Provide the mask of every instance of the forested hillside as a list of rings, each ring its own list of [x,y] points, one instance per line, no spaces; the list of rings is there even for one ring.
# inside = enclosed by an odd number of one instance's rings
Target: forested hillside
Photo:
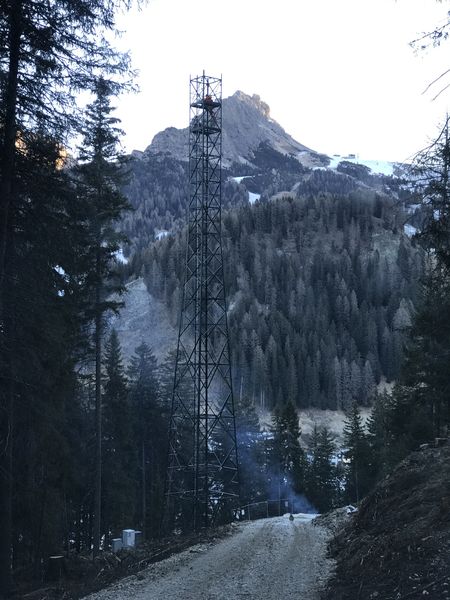
[[[410,326],[423,266],[423,255],[404,234],[404,224],[411,216],[407,210],[412,196],[401,170],[395,168],[396,176],[374,173],[366,166],[343,160],[334,168],[324,166],[331,160],[310,150],[307,158],[322,166],[313,166],[303,159],[305,152],[296,155],[281,153],[267,141],[260,141],[256,147],[249,148],[245,165],[227,158],[222,181],[224,255],[235,385],[240,395],[247,395],[255,404],[267,409],[291,400],[299,408],[312,407],[346,409],[354,402],[368,405],[380,381],[392,382],[398,376],[405,330]],[[130,264],[123,268],[124,277],[143,277],[151,294],[169,306],[173,327],[177,327],[185,264],[185,225],[189,192],[187,176],[188,164],[181,159],[180,138],[183,132],[172,128],[160,134],[146,150],[131,161],[129,182],[124,190],[133,208],[123,219],[123,228],[130,241],[128,249]],[[267,123],[267,113],[242,93],[233,103],[235,113],[245,112],[249,129],[260,122]],[[229,123],[232,136],[240,136]]]
[[[415,200],[400,168],[386,169],[384,175],[356,163],[353,154],[338,162],[293,140],[270,115],[269,107],[258,97],[238,92],[223,101],[224,119],[214,125],[223,153],[214,159],[223,167],[220,180],[206,177],[210,165],[202,147],[202,201],[216,185],[217,216],[221,211],[227,310],[221,296],[221,329],[227,313],[231,343],[234,398],[229,384],[225,404],[220,405],[219,390],[205,379],[225,366],[226,339],[211,370],[205,350],[220,346],[207,318],[191,319],[204,338],[195,357],[191,386],[174,386],[175,354],[164,328],[177,328],[185,270],[187,208],[189,197],[188,130],[165,129],[145,151],[124,158],[120,150],[122,132],[114,108],[118,95],[133,88],[130,58],[107,42],[118,34],[115,17],[135,4],[130,0],[20,0],[0,3],[0,442],[0,598],[69,598],[61,584],[90,577],[96,586],[109,560],[126,572],[129,549],[113,556],[111,542],[127,528],[141,530],[145,545],[164,534],[169,536],[151,561],[177,547],[182,534],[215,521],[196,520],[200,487],[208,492],[202,505],[216,513],[221,495],[233,498],[222,521],[251,514],[247,504],[258,504],[263,517],[269,516],[269,507],[326,510],[348,502],[357,503],[408,453],[424,443],[444,442],[450,432],[450,251],[450,140],[448,119],[430,151],[423,153],[413,180],[418,192]],[[341,449],[327,426],[304,434],[298,409],[311,407],[346,411]],[[145,296],[140,303],[129,302],[127,319],[136,326],[124,353],[111,315],[121,313],[128,288]],[[209,454],[218,454],[236,437],[235,474],[241,476],[240,495],[225,488],[226,459],[209,464]],[[196,501],[167,520],[171,457],[175,468],[185,477],[177,498]],[[442,515],[447,519],[450,499],[437,478],[432,493],[442,499]],[[218,280],[222,265],[212,268],[203,250],[194,260]],[[157,298],[158,337],[145,309]],[[202,93],[192,105],[209,114],[211,95]],[[213,297],[209,283],[200,305],[204,316],[218,307],[204,307]],[[365,424],[358,407],[374,407]],[[223,417],[228,440],[215,427]],[[179,420],[170,410],[178,403],[182,409]],[[193,298],[203,296],[196,280]],[[217,242],[215,258],[223,255]],[[147,115],[138,116],[142,127]]]
[[[282,154],[266,142],[262,142],[252,151],[252,164],[231,163],[222,171],[222,204],[224,208],[248,205],[249,192],[259,195],[263,202],[281,193],[296,197],[315,197],[321,194],[334,194],[342,197],[354,192],[364,193],[373,191],[396,200],[396,204],[407,203],[412,199],[403,173],[399,170],[399,176],[389,176],[372,172],[368,167],[343,160],[333,169],[324,166],[312,168],[304,165],[295,155]],[[135,248],[141,249],[157,237],[159,231],[172,232],[181,228],[186,218],[189,194],[187,152],[183,161],[168,152],[153,152],[151,144],[144,153],[133,153],[127,166],[128,181],[123,190],[133,209],[123,217],[121,229],[128,237],[130,245],[125,251],[133,255]],[[331,161],[328,157],[317,155],[324,165]]]
[[[361,191],[346,195],[319,195],[314,198],[286,198],[254,205],[246,204],[224,214],[223,225],[224,248],[229,300],[229,316],[236,388],[262,406],[268,408],[289,401],[302,408],[311,406],[345,410],[355,401],[366,404],[370,402],[377,384],[383,379],[391,381],[397,377],[402,356],[403,332],[410,326],[423,266],[423,255],[402,232],[401,222],[404,216],[393,201],[370,191]],[[135,273],[143,275],[151,293],[169,305],[174,325],[177,321],[183,279],[185,245],[184,234],[180,233],[152,243],[137,253],[130,267]]]
[[[179,228],[186,217],[187,203],[189,195],[188,186],[188,164],[168,156],[160,154],[155,156],[144,154],[141,158],[131,160],[129,166],[129,180],[123,191],[134,209],[124,217],[120,228],[128,238],[131,246],[125,250],[134,254],[134,248],[146,247],[150,241],[155,240],[155,235],[160,230],[169,232]],[[223,196],[224,206],[235,205],[248,202],[248,194],[244,186],[239,186],[233,181],[224,181]]]

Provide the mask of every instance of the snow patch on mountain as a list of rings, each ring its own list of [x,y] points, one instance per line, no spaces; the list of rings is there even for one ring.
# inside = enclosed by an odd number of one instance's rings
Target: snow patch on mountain
[[[170,231],[166,230],[156,230],[155,233],[155,240],[160,241],[166,237],[170,235]]]
[[[404,227],[404,232],[408,237],[412,237],[413,236],[417,233],[418,229],[415,227],[409,224],[405,224]]]
[[[252,204],[253,204],[260,199],[261,195],[256,193],[249,192],[249,203]]]
[[[247,175],[245,176],[232,177],[229,179],[236,181],[238,183],[240,183],[245,179],[253,177],[253,175]]]
[[[122,248],[119,248],[114,254],[114,256],[117,262],[121,264],[128,264],[128,260],[125,256]]]
[[[349,162],[356,164],[363,165],[371,169],[372,173],[390,176],[394,174],[395,163],[379,160],[372,160],[360,159],[353,155],[346,156],[334,155],[330,159],[330,163],[327,168],[336,169],[341,162]]]

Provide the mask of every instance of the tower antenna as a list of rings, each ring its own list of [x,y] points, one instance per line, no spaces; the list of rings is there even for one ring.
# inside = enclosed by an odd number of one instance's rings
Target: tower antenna
[[[222,123],[222,79],[208,76],[204,74],[190,79],[189,172],[189,208],[185,280],[183,291],[170,420],[165,513],[166,527],[185,530],[201,528],[230,521],[238,503],[239,487],[235,416],[232,384],[221,234],[221,185]]]

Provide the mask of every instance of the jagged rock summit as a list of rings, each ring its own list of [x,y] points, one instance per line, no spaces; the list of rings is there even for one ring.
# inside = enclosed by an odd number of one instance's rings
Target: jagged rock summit
[[[321,155],[296,141],[270,116],[270,107],[257,95],[250,96],[241,91],[237,91],[231,96],[223,100],[223,166],[228,167],[234,164],[239,164],[252,166],[255,152],[264,144],[285,155],[293,156],[306,166],[319,166],[322,162]],[[167,154],[181,161],[187,161],[188,153],[188,128],[180,129],[170,127],[155,135],[152,142],[145,151],[146,154]]]

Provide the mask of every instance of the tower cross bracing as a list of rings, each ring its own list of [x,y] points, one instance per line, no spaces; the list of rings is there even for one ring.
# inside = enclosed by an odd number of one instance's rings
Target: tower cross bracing
[[[166,511],[172,527],[199,529],[216,523],[229,521],[238,502],[238,467],[234,407],[231,372],[221,233],[221,198],[222,110],[222,80],[204,74],[190,80],[189,171],[189,207],[185,280],[183,291],[170,421],[166,495]]]

